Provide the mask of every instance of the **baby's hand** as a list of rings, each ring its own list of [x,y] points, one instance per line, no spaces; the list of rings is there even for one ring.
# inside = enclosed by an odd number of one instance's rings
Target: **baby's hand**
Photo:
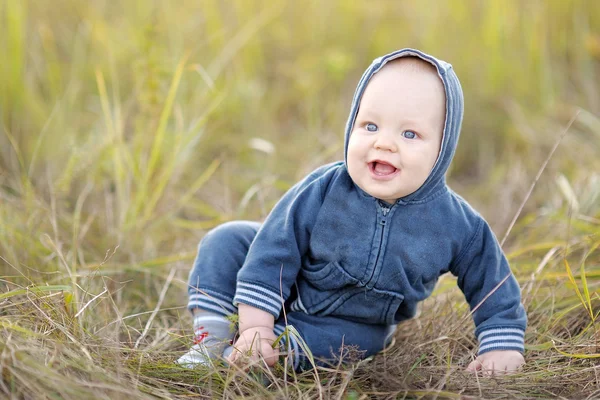
[[[241,332],[239,337],[233,346],[234,350],[228,358],[229,361],[235,363],[254,362],[258,361],[260,355],[265,361],[268,366],[273,366],[278,360],[279,352],[271,346],[277,338],[272,329],[265,327],[253,327]]]
[[[520,352],[512,350],[498,350],[485,353],[479,356],[467,366],[467,371],[471,372],[480,371],[485,375],[498,375],[509,374],[517,371],[525,362],[523,355]]]

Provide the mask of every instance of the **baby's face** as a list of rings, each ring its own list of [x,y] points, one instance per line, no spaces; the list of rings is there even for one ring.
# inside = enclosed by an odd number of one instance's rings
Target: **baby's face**
[[[438,157],[442,139],[445,115],[445,96],[442,82],[436,72],[424,67],[419,69],[401,64],[406,63],[424,62],[400,59],[387,64],[371,78],[361,100],[356,120],[348,143],[347,164],[349,173],[354,182],[367,193],[376,198],[391,203],[416,191],[426,180]]]

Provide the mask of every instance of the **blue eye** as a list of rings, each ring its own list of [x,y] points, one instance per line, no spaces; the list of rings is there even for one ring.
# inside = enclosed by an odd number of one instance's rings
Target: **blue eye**
[[[378,129],[377,125],[376,125],[372,123],[368,123],[365,128],[366,128],[367,131],[372,132],[376,132]]]
[[[403,136],[408,139],[412,139],[416,138],[417,135],[413,131],[409,131],[407,130],[402,133]]]

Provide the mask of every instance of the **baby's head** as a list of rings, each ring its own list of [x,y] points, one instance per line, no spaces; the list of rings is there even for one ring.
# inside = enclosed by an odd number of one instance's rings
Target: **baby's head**
[[[360,99],[358,110],[349,135],[346,160],[349,173],[354,182],[364,191],[374,197],[392,203],[418,190],[427,179],[440,155],[444,133],[446,113],[446,97],[444,85],[434,65],[417,57],[408,56],[389,61],[371,77]],[[462,115],[462,95],[461,97],[461,117]]]

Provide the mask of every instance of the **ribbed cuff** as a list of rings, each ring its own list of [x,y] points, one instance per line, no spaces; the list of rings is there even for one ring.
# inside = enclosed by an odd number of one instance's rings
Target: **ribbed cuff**
[[[276,319],[278,318],[282,308],[283,301],[279,293],[255,284],[247,282],[238,281],[236,291],[233,302],[236,306],[240,303],[249,305],[267,312],[273,315]]]
[[[198,308],[218,314],[226,317],[237,313],[237,309],[233,304],[231,299],[210,290],[206,290],[198,289],[196,292],[189,295],[188,305],[188,309],[191,310]]]
[[[480,332],[478,336],[479,346],[478,354],[480,355],[487,352],[495,350],[515,350],[524,353],[524,331],[517,328],[492,328]]]

